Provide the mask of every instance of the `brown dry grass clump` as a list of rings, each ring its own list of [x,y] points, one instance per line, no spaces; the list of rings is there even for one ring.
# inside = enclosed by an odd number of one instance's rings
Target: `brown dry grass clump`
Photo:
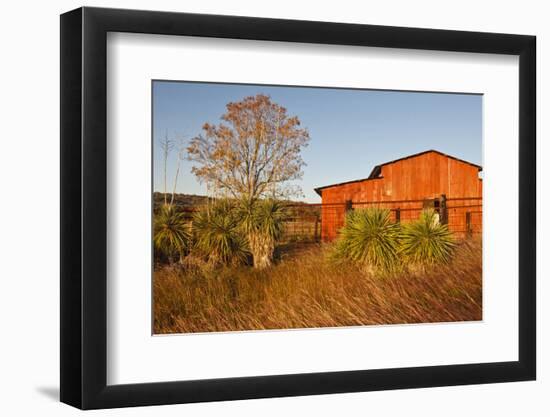
[[[206,272],[202,269],[167,267],[154,272],[154,334],[301,328],[332,327],[366,325],[464,321],[482,320],[482,260],[481,240],[472,239],[460,244],[451,263],[434,267],[426,272],[415,271],[401,272],[384,276],[368,275],[352,265],[336,265],[327,260],[327,248],[316,247],[261,271],[246,267],[238,267]]]

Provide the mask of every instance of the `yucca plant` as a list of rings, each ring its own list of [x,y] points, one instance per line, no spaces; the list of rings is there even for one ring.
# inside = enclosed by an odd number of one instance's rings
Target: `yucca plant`
[[[248,252],[245,239],[240,229],[240,223],[235,211],[234,206],[228,200],[219,200],[210,204],[195,214],[193,218],[193,230],[196,248],[212,263],[225,265],[242,263],[246,259]]]
[[[241,229],[246,236],[248,241],[249,248],[252,254],[254,267],[259,268],[265,268],[272,264],[276,241],[282,236],[284,229],[284,222],[287,216],[284,204],[276,200],[270,199],[252,201],[242,200],[239,204],[238,213]]]
[[[456,245],[453,235],[446,225],[440,223],[437,215],[434,210],[424,210],[421,214],[418,220],[404,225],[401,237],[401,252],[412,265],[423,267],[440,263],[449,263]]]
[[[349,260],[356,263],[369,272],[380,271],[386,272],[395,269],[399,264],[399,242],[400,226],[391,221],[390,210],[375,208],[351,210],[346,216],[344,227],[340,230],[340,234],[335,246],[334,256],[340,260]]]
[[[189,247],[191,237],[189,223],[182,213],[178,212],[174,206],[166,206],[160,208],[159,212],[154,217],[154,233],[153,240],[155,249],[160,254],[164,254],[171,263],[176,255],[181,259]]]

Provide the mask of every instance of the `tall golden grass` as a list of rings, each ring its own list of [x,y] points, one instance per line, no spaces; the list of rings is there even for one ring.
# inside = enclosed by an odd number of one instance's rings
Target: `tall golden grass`
[[[263,270],[246,267],[227,268],[208,272],[200,268],[165,267],[154,272],[154,334],[330,327],[389,324],[473,321],[482,319],[482,256],[481,239],[470,239],[459,245],[450,264],[435,266],[427,271],[403,271],[383,276],[369,275],[352,265],[335,265],[328,260],[327,247],[316,247],[299,253]]]

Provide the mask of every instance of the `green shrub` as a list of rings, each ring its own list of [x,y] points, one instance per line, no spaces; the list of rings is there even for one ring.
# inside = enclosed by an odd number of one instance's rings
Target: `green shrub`
[[[340,230],[340,234],[336,243],[334,255],[338,260],[350,260],[360,265],[367,270],[389,271],[399,266],[399,237],[400,229],[399,225],[391,221],[389,210],[374,208],[351,210],[346,216],[344,227]]]
[[[189,247],[191,234],[188,222],[182,214],[176,211],[173,206],[163,206],[154,217],[154,233],[153,240],[155,249],[158,255],[163,255],[167,257],[172,263],[175,256],[182,257]]]
[[[219,200],[210,204],[195,214],[193,218],[193,231],[196,247],[211,263],[224,265],[241,263],[247,259],[248,252],[246,241],[241,231],[239,219],[231,202],[224,200]]]
[[[420,218],[416,221],[403,225],[401,237],[401,252],[409,263],[414,265],[425,266],[449,262],[451,258],[456,245],[452,232],[449,231],[447,226],[439,223],[436,213],[432,210],[426,210],[421,213]]]

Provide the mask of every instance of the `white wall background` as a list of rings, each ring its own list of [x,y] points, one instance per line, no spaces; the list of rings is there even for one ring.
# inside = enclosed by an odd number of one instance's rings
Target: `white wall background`
[[[0,349],[0,413],[4,415],[76,415],[78,411],[58,402],[59,294],[59,14],[82,5],[77,1],[64,0],[53,3],[33,1],[4,3],[0,27],[2,52],[0,102],[1,109],[0,174],[1,197],[0,212],[0,316],[2,334]],[[543,118],[550,93],[550,84],[543,74],[549,74],[550,33],[544,1],[478,1],[464,0],[457,2],[395,0],[391,2],[309,1],[282,0],[267,3],[250,0],[207,0],[183,2],[164,0],[89,1],[85,5],[206,13],[242,15],[435,28],[532,34],[538,36],[538,155],[539,263],[538,308],[539,352],[538,381],[534,382],[276,399],[99,411],[93,415],[163,416],[187,414],[200,416],[313,415],[405,415],[416,416],[515,415],[546,416],[550,411],[547,395],[550,390],[550,328],[546,320],[550,315],[550,304],[543,301],[550,297],[550,285],[545,279],[550,271],[545,255],[550,248],[550,222],[539,214],[550,211],[550,192],[542,190],[550,175],[550,165],[542,165],[550,156],[550,147],[543,139],[548,133],[548,124]]]

